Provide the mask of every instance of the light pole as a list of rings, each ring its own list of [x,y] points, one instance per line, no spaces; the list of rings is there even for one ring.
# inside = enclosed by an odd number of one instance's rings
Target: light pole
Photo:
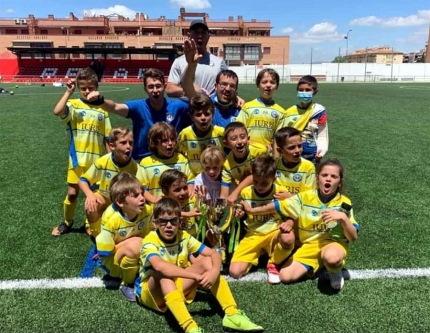
[[[349,38],[349,34],[352,30],[353,29],[349,29],[345,37],[344,35],[345,40],[346,38],[346,53],[345,55],[347,59],[348,53],[348,48]]]

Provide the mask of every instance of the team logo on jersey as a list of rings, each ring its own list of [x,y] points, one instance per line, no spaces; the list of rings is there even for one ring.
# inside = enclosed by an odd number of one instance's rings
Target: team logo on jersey
[[[296,182],[300,182],[302,179],[302,175],[298,173],[297,173],[293,175],[293,180]]]
[[[172,115],[169,113],[167,113],[166,116],[166,120],[169,122],[173,121],[174,118],[173,115]]]
[[[314,217],[318,215],[317,211],[316,210],[312,210],[311,214],[313,215],[311,216],[315,216]]]
[[[235,122],[237,118],[235,117],[231,117],[231,122]]]
[[[144,222],[145,221],[140,221],[142,222],[139,222],[138,226],[138,230],[141,230],[143,228]]]
[[[195,142],[191,142],[190,146],[191,144],[191,148],[196,148],[197,146],[197,144]]]
[[[299,118],[297,117],[293,117],[292,120],[295,121]]]
[[[251,202],[251,207],[253,208],[257,207],[257,204],[255,202]]]
[[[278,117],[278,113],[275,111],[273,111],[272,110],[271,115],[273,118],[277,118]]]
[[[80,113],[82,117],[85,117],[86,115],[86,111],[81,111]]]
[[[103,121],[104,117],[102,114],[99,114],[98,116],[98,120],[101,121]]]
[[[253,113],[257,115],[259,114],[259,109],[254,109]]]
[[[175,165],[173,168],[176,170],[181,171],[181,166],[179,165]]]
[[[160,172],[161,171],[157,168],[154,169],[154,174],[159,174]]]
[[[111,178],[111,173],[110,172],[106,172],[106,178]]]
[[[212,61],[211,60],[209,65],[213,67],[214,65],[215,67],[215,63]]]
[[[282,172],[278,171],[277,170],[276,175],[279,179],[281,177],[281,173]]]
[[[214,139],[210,139],[208,143],[208,145],[216,145],[215,140]]]
[[[160,251],[160,255],[163,256],[165,255],[165,248],[161,248]]]
[[[119,233],[121,237],[125,237],[126,235],[126,231],[125,230],[121,230]]]

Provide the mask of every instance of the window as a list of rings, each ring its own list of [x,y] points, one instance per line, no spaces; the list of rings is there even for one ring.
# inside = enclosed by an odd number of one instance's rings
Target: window
[[[269,47],[264,47],[263,50],[263,54],[271,54],[271,48]]]
[[[5,34],[18,34],[18,30],[16,29],[5,29]]]
[[[21,31],[21,35],[28,35],[29,33],[28,29],[22,29]]]
[[[99,35],[104,35],[104,30],[96,30],[96,34]]]
[[[216,56],[218,56],[218,47],[210,47],[210,53]]]
[[[247,46],[249,45],[245,46],[244,55],[244,60],[256,60],[256,61],[260,59],[260,47],[258,46]]]
[[[48,35],[48,30],[46,29],[41,29],[40,32],[41,35]]]
[[[74,29],[73,34],[77,35],[81,35],[82,34],[82,30],[75,30]]]
[[[226,46],[225,49],[225,60],[241,60],[240,57],[240,46]]]

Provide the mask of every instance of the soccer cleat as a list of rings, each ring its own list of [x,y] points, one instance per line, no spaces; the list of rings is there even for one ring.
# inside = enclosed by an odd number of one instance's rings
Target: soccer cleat
[[[343,288],[344,284],[344,279],[342,271],[338,271],[340,272],[334,273],[329,272],[329,276],[330,282],[331,287],[336,290],[340,290]]]
[[[125,284],[121,286],[120,289],[122,293],[128,301],[132,302],[136,302],[136,295],[134,291],[134,287],[133,284],[127,285]]]
[[[53,229],[51,234],[54,236],[60,236],[70,232],[72,228],[73,222],[69,224],[68,224],[64,221],[57,226]]]
[[[199,328],[194,328],[192,329],[185,332],[187,333],[203,333],[203,330]]]
[[[267,267],[268,281],[271,284],[278,284],[281,282],[277,265],[276,265],[272,263],[268,263]]]
[[[223,319],[222,324],[224,330],[230,332],[263,332],[264,328],[253,323],[243,312],[239,310],[239,313],[235,315],[225,315]]]
[[[118,277],[114,277],[107,274],[105,274],[102,279],[104,285],[106,289],[111,290],[117,290],[119,289],[121,285],[122,279]]]

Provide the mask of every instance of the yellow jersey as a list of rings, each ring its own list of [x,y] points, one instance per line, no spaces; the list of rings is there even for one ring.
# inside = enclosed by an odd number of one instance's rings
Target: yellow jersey
[[[284,186],[289,193],[295,194],[316,188],[316,182],[315,167],[313,163],[303,158],[301,158],[300,162],[294,166],[290,168],[285,162],[281,155],[280,157],[277,158],[277,169],[275,183],[279,185]]]
[[[247,127],[248,133],[252,141],[266,145],[271,145],[275,132],[285,126],[285,113],[284,108],[274,102],[270,104],[266,104],[259,98],[258,98],[244,104],[236,120],[237,121],[243,123]]]
[[[87,168],[91,166],[95,161],[105,153],[105,141],[107,141],[111,127],[110,119],[108,113],[99,107],[87,104],[80,99],[72,99],[67,102],[65,115],[61,117],[62,121],[66,124],[67,128],[66,130],[69,142],[69,170],[79,166]]]
[[[224,128],[218,126],[212,125],[210,130],[203,136],[198,136],[195,131],[194,126],[187,127],[180,132],[178,138],[179,145],[178,147],[178,151],[188,158],[189,163],[191,171],[196,175],[204,171],[201,165],[200,161],[200,157],[202,152],[208,145],[212,145],[217,146],[223,149],[223,142]]]
[[[126,164],[122,165],[115,162],[114,157],[114,152],[105,155],[96,160],[94,164],[80,177],[80,180],[84,181],[88,183],[90,187],[99,182],[99,187],[98,192],[104,196],[104,197],[109,198],[109,189],[112,178],[116,175],[121,172],[128,172],[134,175],[136,175],[139,167],[136,161],[130,158],[130,160]]]
[[[148,233],[154,229],[152,222],[153,208],[152,206],[145,204],[143,211],[139,214],[131,221],[127,219],[116,205],[111,204],[103,214],[101,222],[101,232],[96,238],[97,253],[102,257],[110,256],[115,251],[115,245],[129,238],[138,236],[144,238]]]

